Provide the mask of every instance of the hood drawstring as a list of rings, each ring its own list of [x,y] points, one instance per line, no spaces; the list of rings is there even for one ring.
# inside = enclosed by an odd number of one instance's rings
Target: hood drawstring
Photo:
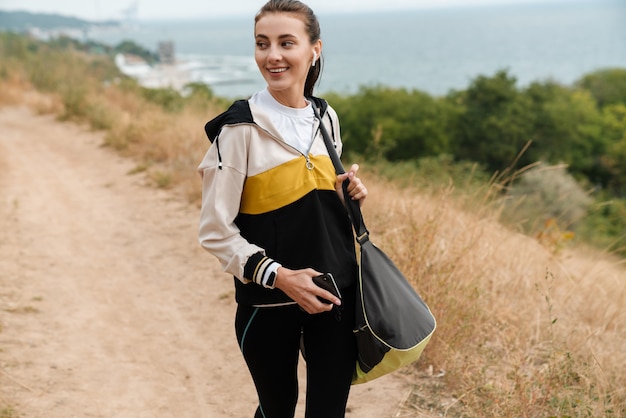
[[[218,169],[221,170],[223,169],[222,159],[219,147],[219,135],[215,140],[215,144],[217,149],[218,159]]]

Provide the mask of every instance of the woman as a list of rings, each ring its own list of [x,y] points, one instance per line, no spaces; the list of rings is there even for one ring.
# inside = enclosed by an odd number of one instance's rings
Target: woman
[[[291,418],[294,414],[298,394],[297,365],[301,346],[306,359],[307,371],[306,418],[338,418],[344,416],[356,359],[356,352],[353,334],[355,289],[357,270],[352,228],[342,199],[341,183],[349,178],[348,192],[351,198],[363,203],[368,191],[357,176],[358,165],[353,165],[347,174],[336,176],[319,128],[324,122],[341,152],[337,114],[325,101],[313,97],[313,88],[320,74],[322,45],[317,18],[308,6],[296,0],[269,0],[255,17],[255,61],[268,86],[247,100],[237,101],[224,113],[207,123],[205,129],[212,144],[199,167],[204,184],[199,237],[201,245],[219,259],[225,271],[234,275],[238,307],[235,324],[238,341],[256,388],[260,402],[254,418]],[[341,293],[342,300],[313,283],[313,277],[331,272]],[[312,106],[319,108],[321,120],[316,120]]]

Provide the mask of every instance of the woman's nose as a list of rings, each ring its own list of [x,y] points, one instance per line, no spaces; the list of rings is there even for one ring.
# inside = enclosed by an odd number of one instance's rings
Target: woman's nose
[[[274,47],[270,47],[269,51],[268,52],[268,59],[271,61],[279,61],[282,57],[278,48]]]

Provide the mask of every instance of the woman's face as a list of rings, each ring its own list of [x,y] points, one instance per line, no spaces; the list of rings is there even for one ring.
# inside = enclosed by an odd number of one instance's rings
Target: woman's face
[[[311,44],[304,22],[294,15],[285,13],[269,13],[259,19],[255,26],[255,38],[256,42],[255,59],[260,72],[268,84],[268,88],[275,98],[293,99],[297,97],[302,98],[304,93],[304,86],[307,75],[313,61],[314,53],[319,57],[321,50],[321,40]],[[293,105],[295,104],[289,103],[282,104]]]

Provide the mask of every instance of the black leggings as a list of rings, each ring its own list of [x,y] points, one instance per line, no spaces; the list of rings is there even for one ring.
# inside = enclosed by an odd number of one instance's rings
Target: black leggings
[[[305,418],[344,418],[345,411],[356,361],[356,350],[353,332],[354,320],[354,288],[342,290],[343,298],[341,308],[334,307],[332,311],[310,316],[296,305],[258,308],[238,305],[235,325],[238,342],[256,387],[260,403],[254,418],[293,418],[298,396],[297,368],[301,339],[306,360],[307,378],[306,409]]]

